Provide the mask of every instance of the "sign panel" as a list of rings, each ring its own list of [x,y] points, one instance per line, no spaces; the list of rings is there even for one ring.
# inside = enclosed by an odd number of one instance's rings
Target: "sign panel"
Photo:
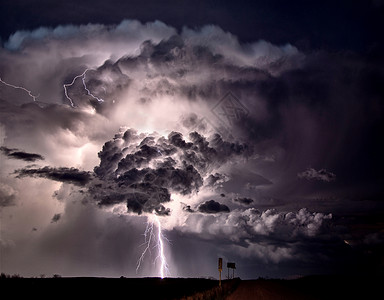
[[[229,262],[227,264],[227,268],[236,269],[235,263]]]
[[[223,266],[222,268],[223,262],[222,258],[219,258],[218,261],[218,270],[221,271],[222,271],[222,270]]]

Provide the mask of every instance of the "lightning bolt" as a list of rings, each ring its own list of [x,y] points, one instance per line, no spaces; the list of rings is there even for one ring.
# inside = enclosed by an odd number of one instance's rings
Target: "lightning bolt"
[[[162,233],[162,229],[161,224],[159,219],[155,214],[155,219],[157,224],[158,230],[157,244],[158,250],[158,257],[156,258],[159,258],[161,263],[160,268],[160,277],[163,279],[168,272],[169,272],[168,267],[164,253],[164,244],[163,239],[165,239],[165,238]]]
[[[144,234],[145,240],[143,244],[141,245],[145,245],[145,248],[140,257],[138,261],[136,269],[136,273],[137,273],[144,259],[145,255],[147,252],[148,250],[150,253],[150,248],[152,237],[154,236],[153,233],[153,222],[147,221],[146,229],[145,230]]]
[[[163,234],[162,231],[161,223],[157,215],[154,215],[154,221],[148,219],[146,227],[144,234],[145,240],[143,244],[145,247],[138,261],[136,269],[136,273],[137,273],[145,257],[147,252],[151,252],[151,244],[155,243],[154,244],[153,248],[157,248],[158,253],[156,257],[154,262],[160,260],[159,274],[162,279],[169,273],[168,265],[166,259],[164,252],[164,240],[168,241]],[[154,230],[155,222],[157,227],[157,234],[155,234]]]
[[[104,100],[92,94],[90,90],[88,88],[86,84],[86,73],[90,70],[96,70],[87,68],[83,73],[74,77],[71,83],[65,84],[63,85],[64,91],[64,93],[66,97],[69,101],[71,106],[74,107],[76,107],[71,97],[69,97],[67,88],[72,86],[78,78],[82,78],[82,80],[83,86],[89,96],[91,96],[91,97],[99,102],[104,102]]]
[[[2,80],[1,76],[0,78],[0,82],[7,86],[11,87],[15,89],[20,89],[28,93],[28,95],[34,100],[32,101],[36,101],[36,100],[39,96],[40,95],[34,96],[31,91],[21,86],[17,86],[6,82]]]

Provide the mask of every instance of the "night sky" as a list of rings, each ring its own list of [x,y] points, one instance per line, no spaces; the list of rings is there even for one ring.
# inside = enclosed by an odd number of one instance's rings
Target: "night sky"
[[[162,230],[165,256],[168,266],[165,277],[218,277],[217,259],[236,263],[236,275],[242,278],[272,277],[287,278],[311,274],[383,274],[384,260],[383,138],[384,88],[384,1],[125,1],[121,0],[99,1],[0,0],[0,211],[1,217],[0,272],[25,276],[41,275],[131,277],[160,276],[161,261],[157,242],[159,223]]]

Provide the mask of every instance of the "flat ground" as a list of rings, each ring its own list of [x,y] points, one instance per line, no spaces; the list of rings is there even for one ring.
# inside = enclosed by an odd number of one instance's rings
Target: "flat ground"
[[[346,299],[384,299],[384,290],[383,286],[384,282],[384,277],[362,276],[353,277],[343,276],[311,276],[293,280],[260,279],[256,280],[245,280],[241,281],[233,293],[226,298],[226,300],[250,300],[254,299],[261,300],[295,300]]]
[[[218,280],[185,278],[168,278],[164,279],[156,278],[0,278],[0,295],[16,299],[50,299],[54,298],[71,299],[77,299],[81,298],[88,299],[142,299],[198,300],[225,300],[272,300],[283,299],[290,300],[349,299],[384,299],[384,277],[362,276],[357,277],[339,276],[311,276],[293,280],[264,279],[252,280],[241,280],[223,281],[223,289],[218,289]]]
[[[288,285],[287,285],[285,281],[256,280],[247,280],[245,281],[241,281],[237,289],[225,300],[240,300],[244,299],[249,300],[253,299],[264,300],[272,300],[283,299],[290,300],[313,299],[310,295],[306,295],[302,292],[296,290]]]
[[[178,299],[211,289],[218,286],[218,281],[206,279],[180,278],[167,278],[163,279],[157,278],[110,278],[78,277],[72,278],[65,277],[61,278],[10,278],[0,279],[0,290],[1,296],[8,295],[15,299],[53,299],[57,298],[66,299],[135,299],[158,299],[163,300],[174,299]]]

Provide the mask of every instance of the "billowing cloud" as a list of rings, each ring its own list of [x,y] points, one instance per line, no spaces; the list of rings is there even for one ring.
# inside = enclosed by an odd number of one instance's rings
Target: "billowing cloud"
[[[204,178],[212,175],[211,172],[220,166],[237,157],[247,155],[248,151],[247,146],[237,143],[230,143],[222,140],[220,136],[216,134],[209,140],[197,132],[191,132],[187,141],[181,133],[173,131],[166,137],[155,133],[149,134],[139,133],[132,128],[115,135],[114,139],[105,143],[101,152],[99,152],[100,164],[95,168],[95,172],[101,183],[95,184],[90,190],[100,205],[108,205],[122,203],[126,203],[129,211],[138,213],[155,211],[159,214],[168,214],[169,210],[164,208],[163,203],[171,201],[172,194],[178,194],[184,196],[197,194],[202,187],[206,185]],[[207,185],[212,184],[209,178]]]
[[[198,210],[203,213],[213,214],[220,213],[229,213],[230,211],[229,207],[225,205],[220,203],[213,200],[209,200],[199,205]]]
[[[185,233],[196,234],[201,238],[209,240],[214,237],[219,240],[224,244],[231,244],[230,249],[236,252],[241,257],[251,259],[257,258],[264,262],[272,262],[276,263],[293,260],[296,255],[296,259],[309,254],[302,249],[308,241],[312,240],[316,242],[316,237],[327,235],[325,229],[332,219],[332,214],[327,214],[311,212],[304,208],[294,212],[286,212],[269,209],[263,211],[253,208],[249,208],[245,210],[241,209],[235,209],[228,213],[211,215],[191,214],[187,221],[186,226],[180,227],[179,230]]]
[[[81,26],[67,25],[59,26],[55,28],[41,27],[37,29],[30,31],[23,30],[13,33],[5,44],[5,47],[10,50],[19,50],[28,46],[39,43],[43,40],[45,40],[45,46],[52,46],[51,42],[57,40],[72,41],[77,40],[81,37],[86,38],[85,42],[91,44],[96,42],[95,37],[104,40],[105,44],[107,45],[113,42],[125,42],[149,39],[159,41],[176,33],[175,29],[159,21],[151,22],[143,24],[135,20],[125,20],[116,26],[107,26],[100,24],[90,24]],[[87,47],[79,47],[76,47],[79,51]]]
[[[174,267],[191,274],[192,267],[183,262],[184,253],[203,243],[215,254],[235,255],[245,266],[248,259],[275,264],[302,260],[311,263],[337,257],[345,245],[337,242],[354,237],[344,231],[353,230],[349,223],[339,231],[337,224],[342,218],[331,218],[344,214],[346,207],[352,211],[349,195],[348,184],[363,195],[367,190],[364,182],[369,182],[370,199],[376,199],[380,187],[375,180],[382,171],[377,169],[382,154],[381,147],[374,147],[382,122],[381,90],[382,72],[358,57],[318,52],[304,54],[292,44],[276,45],[264,40],[243,43],[235,36],[217,26],[178,30],[159,21],[149,23],[127,20],[117,25],[70,25],[15,32],[0,50],[0,78],[16,86],[22,86],[31,92],[0,83],[0,136],[2,165],[0,190],[1,206],[12,211],[13,219],[28,223],[27,228],[40,228],[42,250],[52,253],[64,243],[54,234],[68,238],[66,260],[82,258],[75,245],[79,242],[88,250],[103,246],[99,253],[90,251],[89,264],[100,260],[100,253],[108,253],[116,247],[116,253],[138,253],[137,249],[126,250],[127,244],[134,245],[142,230],[143,216],[158,215],[167,234],[174,236]],[[4,221],[6,237],[17,245],[29,244],[22,224],[15,228],[10,217]],[[32,205],[37,198],[36,215],[44,208],[44,219],[31,221],[22,210],[25,203]],[[68,232],[78,232],[75,226],[86,227],[86,234],[69,238]],[[23,161],[38,162],[44,159],[45,166],[20,166]],[[316,201],[323,196],[330,200],[337,191],[337,201]],[[135,269],[136,259],[131,259],[125,270]],[[326,166],[326,170],[305,169],[311,165]],[[45,192],[44,197],[33,196],[36,190]],[[325,230],[330,223],[334,224],[335,232]],[[136,235],[130,238],[126,222]],[[363,147],[369,148],[367,155],[360,155]],[[372,207],[380,207],[379,201],[372,201]],[[17,266],[18,256],[14,254],[13,266]],[[311,180],[306,185],[296,178]],[[105,254],[105,261],[117,256]],[[109,222],[116,227],[108,233]],[[371,174],[363,182],[361,174]],[[121,234],[127,243],[118,242]],[[335,183],[323,185],[319,181]],[[321,254],[328,246],[330,251]],[[208,255],[201,258],[206,263]]]

